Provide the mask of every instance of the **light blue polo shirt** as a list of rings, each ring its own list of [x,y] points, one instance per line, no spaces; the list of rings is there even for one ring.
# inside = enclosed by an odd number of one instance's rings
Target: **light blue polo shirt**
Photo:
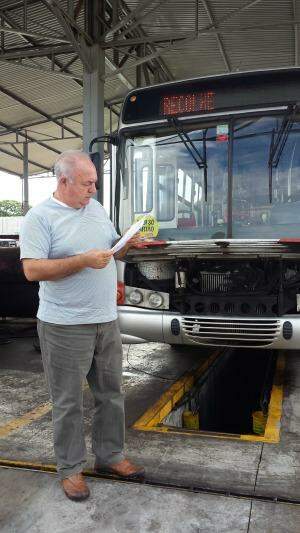
[[[64,258],[86,252],[92,249],[108,250],[119,236],[101,204],[92,198],[88,205],[79,209],[75,209],[60,202],[53,198],[49,198],[29,211],[24,219],[20,234],[20,240],[21,258],[46,259]],[[43,321],[58,324],[67,325],[109,322],[117,318],[116,296],[117,292],[117,278],[115,261],[113,257],[107,266],[101,269],[86,268],[77,273],[55,281],[40,281],[38,318]]]

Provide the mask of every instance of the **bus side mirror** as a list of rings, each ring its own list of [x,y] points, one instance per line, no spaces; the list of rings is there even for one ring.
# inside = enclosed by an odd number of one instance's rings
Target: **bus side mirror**
[[[98,191],[100,187],[99,183],[100,185],[102,167],[102,163],[101,159],[100,154],[99,152],[95,152],[93,153],[89,153],[90,158],[96,169],[97,177],[96,188]]]
[[[96,188],[98,192],[97,197],[100,202],[103,203],[103,189],[102,162],[101,157],[99,152],[92,152],[93,146],[96,143],[105,143],[105,142],[109,144],[118,145],[119,141],[118,134],[111,134],[109,135],[105,135],[100,137],[96,137],[92,139],[89,145],[89,155],[91,160],[95,166],[97,174],[97,179]]]

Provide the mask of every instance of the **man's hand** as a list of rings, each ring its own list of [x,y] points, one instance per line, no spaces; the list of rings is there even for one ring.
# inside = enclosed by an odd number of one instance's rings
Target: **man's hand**
[[[96,269],[101,269],[106,267],[110,260],[113,254],[114,253],[110,250],[105,250],[93,249],[83,254],[84,258],[85,266],[88,267]]]
[[[131,239],[129,239],[125,246],[117,253],[114,255],[115,259],[120,259],[124,257],[129,249],[136,246],[137,245],[142,243],[143,241],[143,239],[140,232],[136,233]]]
[[[129,248],[134,247],[139,244],[143,242],[144,238],[142,237],[140,232],[139,232],[133,236],[126,244],[127,251]]]
[[[111,250],[105,250],[93,249],[88,252],[60,259],[34,259],[26,258],[22,260],[24,273],[28,281],[55,281],[61,279],[79,272],[83,269],[88,267],[98,269],[106,267],[110,260],[112,255]]]

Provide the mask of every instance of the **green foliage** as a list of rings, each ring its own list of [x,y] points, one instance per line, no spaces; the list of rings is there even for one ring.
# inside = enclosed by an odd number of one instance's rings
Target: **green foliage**
[[[21,202],[13,200],[4,200],[0,201],[0,217],[5,217],[22,216],[23,212],[22,211],[22,206]]]

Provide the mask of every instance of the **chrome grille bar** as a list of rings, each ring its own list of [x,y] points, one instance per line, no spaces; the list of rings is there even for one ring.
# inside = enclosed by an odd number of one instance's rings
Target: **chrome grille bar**
[[[277,338],[280,333],[280,321],[274,319],[258,321],[254,319],[236,319],[229,321],[225,318],[212,319],[186,316],[182,318],[182,324],[183,334],[195,342],[207,344],[220,344],[225,343],[229,345],[245,345],[258,346],[271,344]]]

